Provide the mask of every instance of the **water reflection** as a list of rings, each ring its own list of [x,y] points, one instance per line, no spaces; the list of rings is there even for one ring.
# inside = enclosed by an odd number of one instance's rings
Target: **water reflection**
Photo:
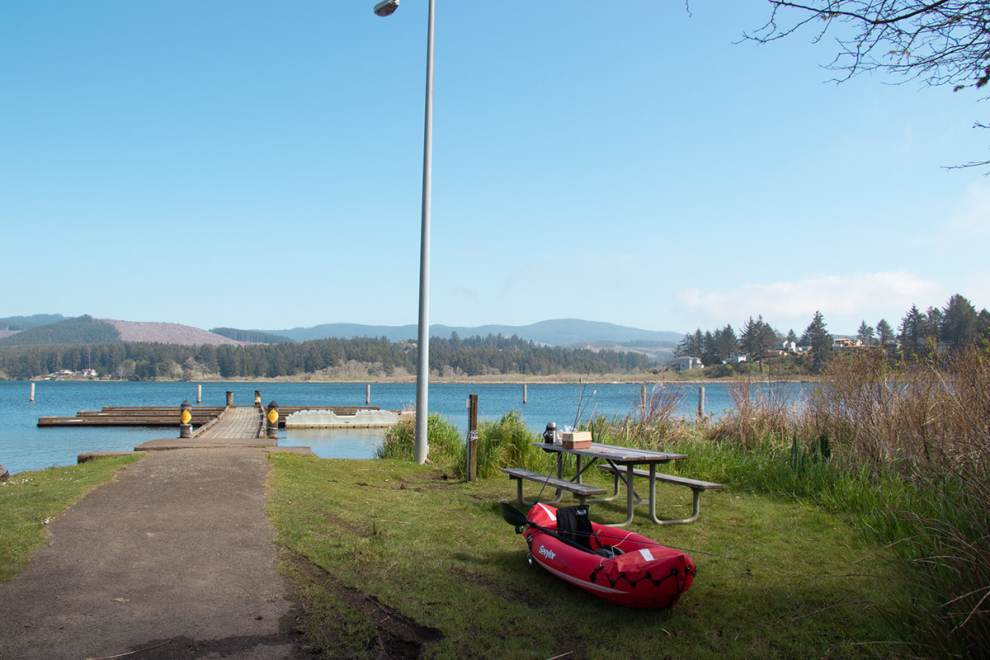
[[[309,446],[318,457],[325,458],[363,459],[374,458],[379,447],[383,444],[385,429],[295,429],[280,434],[279,445],[288,447],[293,446]]]

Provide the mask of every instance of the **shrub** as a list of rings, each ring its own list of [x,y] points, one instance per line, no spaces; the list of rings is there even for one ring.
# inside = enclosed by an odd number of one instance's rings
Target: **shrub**
[[[432,464],[456,471],[463,458],[463,443],[456,427],[438,415],[433,414],[428,417],[428,428],[429,444],[428,459]],[[415,418],[406,418],[387,430],[383,444],[377,451],[377,457],[413,461],[415,444]]]
[[[540,449],[533,447],[531,443],[539,441],[537,436],[529,431],[518,412],[513,411],[506,414],[497,422],[487,422],[480,425],[479,430],[477,466],[478,478],[485,478],[497,475],[500,467],[520,467],[548,473],[553,465],[553,457]]]

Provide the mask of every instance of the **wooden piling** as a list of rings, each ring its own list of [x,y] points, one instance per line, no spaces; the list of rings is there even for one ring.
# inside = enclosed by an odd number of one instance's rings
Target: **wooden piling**
[[[641,417],[645,419],[647,411],[647,390],[645,382],[644,384],[641,384],[640,396],[641,402],[640,406],[641,408]]]
[[[371,401],[371,384],[367,383],[365,386],[365,405],[370,405]]]
[[[468,400],[468,429],[466,459],[466,481],[473,481],[476,477],[477,464],[478,426],[478,394],[470,394]]]
[[[197,384],[197,389],[196,400],[197,404],[201,404],[202,402],[202,384]]]
[[[261,391],[255,389],[254,394],[254,404],[255,408],[260,410],[263,406],[262,405],[262,400]]]
[[[265,419],[265,434],[268,439],[277,440],[278,436],[279,420],[280,414],[278,405],[275,401],[271,401],[267,407]]]
[[[527,405],[528,401],[528,389],[527,384],[523,383],[522,386],[522,403]]]
[[[184,400],[180,405],[180,431],[179,438],[184,439],[188,439],[192,437],[192,413],[191,406],[187,400]]]
[[[699,418],[703,418],[705,415],[705,387],[700,385],[698,392],[698,406],[697,413]]]
[[[234,403],[233,392],[231,391],[226,391],[226,407],[233,407]]]
[[[29,402],[35,402],[36,385],[34,382],[31,382],[30,385]]]

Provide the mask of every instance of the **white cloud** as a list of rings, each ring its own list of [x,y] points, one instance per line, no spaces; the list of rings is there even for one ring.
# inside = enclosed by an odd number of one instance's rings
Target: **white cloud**
[[[837,323],[835,330],[840,331],[863,318],[876,322],[883,315],[893,324],[913,302],[922,307],[941,298],[942,292],[938,285],[908,272],[892,271],[849,275],[835,275],[761,284],[746,284],[728,291],[704,291],[693,289],[681,292],[678,297],[692,310],[703,314],[719,323],[738,322],[752,315],[762,314],[769,322],[785,327],[804,328],[815,311],[821,311],[827,319]]]

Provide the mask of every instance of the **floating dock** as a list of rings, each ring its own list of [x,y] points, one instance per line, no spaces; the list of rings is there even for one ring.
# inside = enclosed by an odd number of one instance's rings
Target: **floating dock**
[[[156,406],[142,407],[108,406],[96,411],[78,411],[75,416],[61,417],[38,417],[37,427],[179,427],[179,406]],[[380,411],[379,406],[280,406],[279,426],[284,428],[287,417],[301,411],[322,411],[341,416],[354,416],[360,411]],[[228,408],[222,407],[193,406],[190,410],[192,416],[191,423],[193,427],[203,426],[217,419]]]

